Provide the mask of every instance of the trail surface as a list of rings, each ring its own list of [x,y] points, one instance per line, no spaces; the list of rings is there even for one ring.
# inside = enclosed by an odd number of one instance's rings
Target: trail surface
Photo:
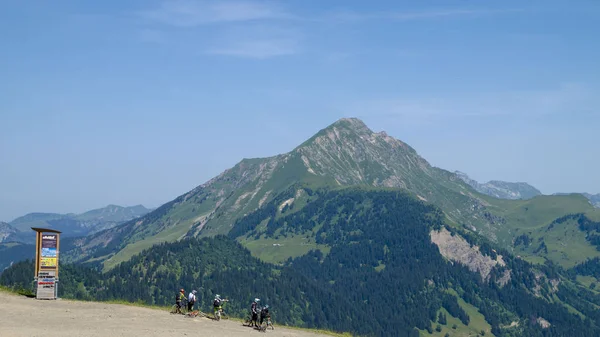
[[[107,304],[99,302],[84,302],[64,300],[38,300],[6,293],[0,291],[0,337],[17,336],[38,337],[60,336],[64,337],[119,336],[162,336],[166,337],[175,336],[220,336],[225,337],[229,336],[316,337],[325,335],[304,331],[286,329],[276,326],[274,331],[269,330],[265,333],[244,326],[238,321],[222,320],[218,322],[207,318],[190,318],[179,315],[173,315],[161,310],[114,304]]]

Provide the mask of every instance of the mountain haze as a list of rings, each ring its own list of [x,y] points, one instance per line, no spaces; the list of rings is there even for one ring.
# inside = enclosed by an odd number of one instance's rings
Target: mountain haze
[[[81,214],[33,213],[28,214],[17,218],[9,223],[10,225],[19,231],[21,238],[26,237],[31,241],[33,237],[31,227],[50,228],[62,231],[62,237],[79,236],[91,234],[106,229],[111,228],[117,225],[136,218],[149,212],[150,210],[141,205],[129,207],[125,207],[113,205],[109,205],[102,208],[91,210]]]

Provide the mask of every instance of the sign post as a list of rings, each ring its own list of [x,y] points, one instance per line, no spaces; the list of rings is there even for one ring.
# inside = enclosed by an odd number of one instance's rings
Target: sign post
[[[36,256],[34,282],[36,283],[36,299],[57,299],[57,284],[59,280],[58,275],[59,266],[58,262],[59,256],[59,243],[60,231],[43,228],[32,228],[36,233]]]

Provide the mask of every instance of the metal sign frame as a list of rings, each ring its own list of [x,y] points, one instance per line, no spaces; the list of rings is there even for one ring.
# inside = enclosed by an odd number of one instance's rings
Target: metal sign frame
[[[56,230],[44,228],[36,228],[32,227],[32,230],[36,231],[36,255],[34,277],[34,281],[36,285],[36,299],[57,299],[57,284],[59,280],[59,259],[60,237],[61,232]]]

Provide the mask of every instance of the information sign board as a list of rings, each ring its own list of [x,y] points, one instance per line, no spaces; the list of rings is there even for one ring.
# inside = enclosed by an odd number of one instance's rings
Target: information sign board
[[[60,232],[52,229],[40,228],[31,228],[37,232],[36,243],[36,249],[35,280],[37,284],[36,291],[36,299],[56,299],[58,279],[59,249],[59,236]]]

